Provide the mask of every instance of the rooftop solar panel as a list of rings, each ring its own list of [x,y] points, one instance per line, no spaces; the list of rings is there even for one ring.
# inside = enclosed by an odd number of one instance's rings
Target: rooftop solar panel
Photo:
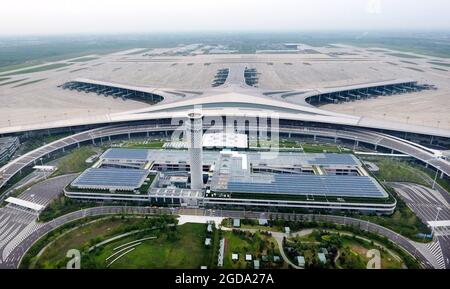
[[[128,149],[124,148],[124,149],[113,148],[108,150],[102,155],[103,160],[104,159],[114,159],[131,160],[135,160],[144,161],[148,159],[149,155],[149,150],[145,149]]]
[[[349,197],[380,198],[387,197],[387,193],[382,188],[375,180],[369,177],[361,176],[328,176],[294,175],[275,175],[265,179],[250,178],[246,181],[232,178],[228,183],[227,191],[238,193],[278,194],[291,195],[345,197]]]
[[[129,169],[101,168],[90,168],[78,177],[71,185],[80,188],[103,189],[134,190],[141,187],[146,178],[149,172],[145,170]]]

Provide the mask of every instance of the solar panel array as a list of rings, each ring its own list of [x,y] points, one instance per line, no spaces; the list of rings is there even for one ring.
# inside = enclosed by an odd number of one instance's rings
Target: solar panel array
[[[119,148],[121,149],[115,148],[114,148],[107,150],[102,156],[103,159],[113,159],[134,160],[147,160],[149,155],[149,150],[145,149],[135,149]]]
[[[314,158],[310,160],[306,161],[311,165],[321,165],[325,166],[330,165],[341,165],[346,166],[353,165],[357,165],[360,163],[359,162],[353,155],[349,154],[316,154]]]
[[[128,169],[104,168],[90,168],[78,177],[71,185],[79,188],[102,189],[108,189],[129,190],[133,190],[140,187],[145,180],[148,174],[148,170]]]
[[[255,164],[278,165],[311,165],[334,166],[356,166],[361,165],[359,161],[354,155],[348,154],[342,154],[322,153],[316,154],[292,152],[278,152],[275,158],[263,159],[261,154],[251,152],[247,154],[248,156],[249,162]]]
[[[319,196],[344,197],[384,198],[388,195],[375,180],[369,177],[361,176],[333,176],[289,175],[275,175],[271,181],[261,182],[251,182],[235,181],[231,179],[228,183],[227,191],[238,193],[278,194],[290,195]]]

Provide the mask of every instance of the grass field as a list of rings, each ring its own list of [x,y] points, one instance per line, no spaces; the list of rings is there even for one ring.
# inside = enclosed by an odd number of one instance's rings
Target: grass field
[[[322,144],[304,144],[302,145],[304,153],[325,153],[323,152],[332,153],[339,153],[344,152],[337,146]],[[349,151],[345,151],[349,153],[351,152]]]
[[[90,147],[82,147],[74,150],[69,154],[61,158],[57,165],[58,169],[54,175],[62,175],[72,173],[76,173],[81,172],[87,169],[90,165],[85,162],[88,158],[96,153],[94,149]]]
[[[30,61],[32,62],[27,62],[19,64],[6,66],[0,66],[0,73],[1,73],[13,70],[20,69],[24,68],[38,65],[44,63],[41,61]]]
[[[81,57],[83,58],[72,59],[74,60],[69,60],[69,62],[86,62],[98,59],[97,57]]]
[[[158,239],[145,241],[141,245],[137,246],[135,250],[124,256],[113,264],[110,268],[122,269],[145,268],[177,269],[198,269],[202,266],[207,266],[211,263],[212,253],[212,249],[205,247],[204,242],[206,235],[206,226],[203,224],[185,224],[177,227],[177,232],[178,238],[172,239],[165,233],[156,234]],[[128,238],[115,243],[107,244],[95,258],[100,264],[105,264],[104,260],[113,253],[113,248],[131,241],[134,238]],[[152,231],[149,235],[155,235]]]
[[[123,146],[123,147],[130,148],[140,148],[155,149],[162,148],[165,142],[163,141],[151,141],[153,142],[143,143],[128,143]]]
[[[64,268],[67,261],[66,256],[66,252],[71,249],[76,249],[83,250],[83,248],[89,247],[92,242],[91,240],[98,240],[119,234],[123,231],[125,227],[138,224],[143,221],[140,219],[131,219],[109,218],[96,221],[82,226],[74,230],[61,235],[51,243],[43,253],[36,261],[33,268],[43,268],[47,269],[56,268]]]
[[[298,141],[281,139],[278,144],[279,148],[289,149],[302,149],[306,153],[339,153],[346,152],[351,153],[351,151],[342,149],[336,145],[316,143],[303,143]],[[250,146],[259,147],[270,147],[272,143],[268,142],[266,143],[260,140],[257,146],[255,141],[250,141]]]
[[[301,237],[289,238],[285,245],[286,250],[291,261],[296,263],[296,256],[302,256],[306,259],[305,268],[317,268],[354,269],[366,269],[369,259],[367,256],[368,250],[377,249],[380,253],[381,269],[401,269],[404,262],[401,257],[389,250],[367,238],[359,237],[347,232],[335,231],[328,231],[314,230],[309,234]],[[327,250],[326,256],[327,260],[327,264],[321,264],[318,258],[318,253],[322,251],[322,247]]]
[[[176,227],[175,231],[169,228],[165,230],[148,230],[112,241],[92,251],[86,249],[100,242],[124,233],[127,227],[132,228],[145,224],[146,220],[142,218],[123,218],[115,217],[93,222],[66,233],[49,245],[35,263],[34,268],[59,268],[64,267],[67,261],[65,255],[68,250],[74,248],[83,252],[81,263],[81,268],[85,269],[94,268],[107,268],[112,259],[105,260],[115,252],[114,248],[136,240],[148,237],[158,237],[155,239],[147,240],[136,246],[134,250],[120,258],[109,267],[115,269],[129,269],[156,268],[173,269],[177,268],[188,269],[198,269],[202,266],[211,264],[211,259],[215,257],[212,248],[204,246],[204,241],[207,235],[205,224],[186,224]]]
[[[39,79],[27,82],[22,83],[14,86],[12,87],[15,88],[25,86],[31,84],[32,84],[46,80],[46,78],[42,79]]]
[[[430,188],[435,177],[435,172],[422,166],[416,165],[412,165],[406,162],[403,162],[390,159],[386,159],[381,159],[370,160],[379,165],[380,171],[377,175],[378,179],[382,181],[395,182],[408,182],[417,184],[422,185]],[[450,182],[444,179],[440,179],[439,176],[436,180],[439,185],[443,187],[446,191],[450,193]]]
[[[22,78],[24,79],[19,79],[10,81],[8,82],[0,83],[0,86],[3,86],[16,83],[29,79],[27,78]]]
[[[371,243],[367,241],[362,240],[358,238],[354,238],[347,236],[341,237],[343,240],[342,246],[339,257],[336,264],[338,268],[359,269],[366,269],[369,258],[367,257],[367,253],[369,250],[376,249],[380,251],[381,263],[381,269],[402,269],[402,261],[398,259],[398,256],[394,256],[389,252],[385,250],[381,251],[380,248]]]
[[[137,139],[139,140],[130,140],[118,142],[114,142],[104,147],[106,149],[111,147],[118,148],[122,148],[153,149],[158,149],[163,148],[163,146],[166,142],[167,141],[159,140]]]
[[[268,256],[269,260],[273,260],[273,255],[281,256],[276,241],[272,237],[264,235],[258,232],[253,234],[249,232],[240,231],[239,233],[232,231],[228,231],[224,233],[225,241],[225,246],[224,269],[240,269],[253,268],[253,262],[249,262],[245,261],[245,254],[251,254],[254,260],[261,260],[262,255]],[[284,266],[282,262],[278,264],[271,262],[264,264],[269,267],[279,267]],[[239,254],[239,261],[232,261],[232,256],[233,252]]]
[[[378,179],[382,181],[395,182],[409,182],[423,185],[427,187],[427,183],[425,182],[421,173],[416,170],[406,162],[402,162],[390,159],[382,159],[380,160],[374,161],[380,169],[377,175]]]
[[[35,67],[31,67],[31,68],[18,71],[9,73],[3,74],[3,76],[7,76],[23,74],[38,72],[40,72],[55,69],[68,66],[72,64],[64,63],[53,63],[55,64],[51,64]]]

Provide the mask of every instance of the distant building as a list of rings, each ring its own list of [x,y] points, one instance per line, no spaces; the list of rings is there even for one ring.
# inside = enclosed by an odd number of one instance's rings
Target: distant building
[[[241,134],[230,132],[232,133],[210,133],[203,135],[203,147],[210,148],[239,148],[244,149],[248,148],[248,142],[246,134]]]
[[[39,165],[35,166],[34,165],[33,169],[43,172],[53,172],[57,170],[57,167],[55,166],[49,166],[43,165],[45,166]]]
[[[318,253],[318,257],[321,263],[326,263],[326,257],[324,253]]]
[[[298,266],[303,267],[305,266],[305,258],[302,256],[297,256],[297,260]]]
[[[0,138],[0,164],[5,163],[9,160],[19,147],[20,146],[20,142],[18,137],[3,137],[5,138]]]
[[[267,226],[268,224],[268,220],[266,219],[259,219],[258,221],[259,225],[263,226]]]
[[[175,187],[180,188],[187,188],[188,186],[188,177],[186,176],[171,176],[169,180]]]

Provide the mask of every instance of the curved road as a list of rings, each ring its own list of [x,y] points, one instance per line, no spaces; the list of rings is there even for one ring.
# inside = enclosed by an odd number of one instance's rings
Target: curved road
[[[195,209],[165,208],[134,207],[118,206],[105,207],[96,207],[73,212],[55,219],[49,222],[44,224],[22,241],[0,265],[0,268],[18,268],[21,259],[28,249],[39,239],[51,231],[67,223],[89,216],[97,216],[113,214],[164,214],[187,215],[197,215],[236,218],[246,218],[253,219],[266,218],[292,220],[315,221],[321,221],[330,222],[343,225],[351,225],[367,231],[379,234],[386,237],[396,244],[399,245],[419,260],[424,268],[433,268],[432,264],[417,249],[410,240],[384,227],[368,222],[352,218],[340,216],[322,215],[312,215],[281,213],[254,212],[240,211],[217,210]]]

